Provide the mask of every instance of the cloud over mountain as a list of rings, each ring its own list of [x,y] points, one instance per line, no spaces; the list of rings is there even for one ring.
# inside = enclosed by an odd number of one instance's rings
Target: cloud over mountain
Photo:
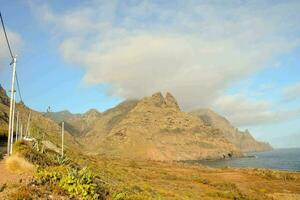
[[[2,27],[1,25],[0,36],[0,47],[1,45],[0,52],[0,71],[2,71],[4,67],[9,67],[9,64],[11,60],[10,54],[8,49],[5,37],[3,33]],[[12,47],[14,47],[14,51],[13,53],[17,54],[17,53],[20,48],[22,44],[22,40],[20,35],[18,33],[8,30],[6,30],[9,37],[9,41]]]
[[[292,33],[299,32],[298,26],[300,2],[294,1],[268,3],[260,1],[215,3],[211,2],[190,1],[170,3],[166,2],[160,4],[147,1],[137,3],[118,1],[92,1],[92,3],[86,3],[84,7],[59,12],[52,10],[50,6],[43,4],[37,5],[31,2],[31,7],[39,17],[51,27],[53,34],[61,40],[60,50],[66,62],[72,63],[83,68],[85,72],[83,80],[88,84],[107,84],[112,85],[110,93],[126,98],[148,95],[156,91],[170,91],[176,96],[181,105],[186,109],[210,106],[224,96],[224,90],[232,84],[247,77],[251,74],[267,67],[269,63],[275,62],[278,56],[299,46],[299,36]],[[263,105],[261,113],[253,113],[253,118],[269,116],[271,107]],[[246,119],[242,124],[252,123]],[[253,105],[261,105],[260,100]]]

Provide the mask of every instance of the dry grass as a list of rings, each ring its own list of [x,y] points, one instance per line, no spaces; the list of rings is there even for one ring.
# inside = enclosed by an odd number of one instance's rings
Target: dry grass
[[[17,154],[10,157],[5,160],[5,164],[8,171],[9,170],[10,172],[21,173],[28,173],[32,174],[35,170],[35,166],[27,161],[22,157],[21,157]]]
[[[124,200],[164,199],[173,200],[205,199],[209,200],[220,199],[251,200],[254,199],[258,200],[291,199],[295,199],[299,198],[300,192],[300,173],[293,173],[269,170],[257,169],[236,169],[232,168],[216,169],[183,163],[146,161],[147,160],[135,160],[107,157],[103,155],[95,156],[89,156],[72,152],[68,152],[69,158],[83,167],[88,166],[98,178],[102,180],[109,191],[109,200],[115,199]],[[55,192],[49,190],[49,185],[42,181],[36,190],[37,182],[32,185],[36,195],[31,199],[42,199],[41,197],[47,197]],[[27,191],[18,190],[13,197],[13,199],[29,199]],[[26,144],[19,144],[19,148],[15,148],[19,152],[23,152],[27,149]],[[26,165],[18,163],[11,166],[17,165],[17,169]],[[35,151],[28,151],[30,155],[39,153]],[[42,157],[39,161],[48,161]],[[57,195],[63,195],[58,189]],[[54,171],[58,171],[55,166]],[[34,161],[37,159],[28,159]],[[26,162],[24,159],[20,159]]]
[[[234,169],[230,168],[220,169],[215,169],[183,163],[162,162],[120,159],[115,159],[110,157],[100,156],[78,156],[77,154],[76,158],[79,163],[90,166],[109,186],[112,199],[166,199],[170,200],[199,199],[231,199],[242,200],[249,199],[264,200],[268,199],[272,200],[273,193],[286,193],[287,191],[294,196],[300,195],[300,188],[299,173],[293,173],[293,178],[290,178],[291,173],[287,172],[280,172],[281,177],[289,177],[289,178],[271,178],[255,171],[261,170],[249,169]]]

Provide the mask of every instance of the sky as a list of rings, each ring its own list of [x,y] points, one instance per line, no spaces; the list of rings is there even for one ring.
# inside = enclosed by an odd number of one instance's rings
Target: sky
[[[243,130],[248,129],[257,139],[269,142],[276,148],[289,147],[300,147],[300,1],[267,0],[195,1],[167,1],[113,1],[95,0],[79,1],[39,0],[17,1],[0,0],[0,9],[4,18],[14,54],[17,54],[17,68],[23,100],[28,106],[39,111],[45,111],[49,105],[53,111],[68,110],[74,113],[82,113],[92,108],[104,111],[129,98],[141,98],[159,91],[173,93],[184,111],[188,111],[199,108],[210,108],[229,119],[233,125]],[[0,33],[0,83],[8,90],[11,77],[10,57],[4,41],[4,36]]]

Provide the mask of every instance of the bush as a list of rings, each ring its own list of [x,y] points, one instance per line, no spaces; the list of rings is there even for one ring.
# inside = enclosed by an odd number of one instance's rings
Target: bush
[[[23,141],[19,141],[15,143],[13,149],[13,153],[16,153],[23,157],[28,161],[34,164],[42,167],[55,166],[59,165],[59,163],[54,159],[52,159],[48,156],[32,148],[30,145],[33,145],[33,143]]]
[[[108,194],[104,186],[103,182],[88,169],[86,168],[79,170],[72,168],[67,168],[62,166],[60,167],[51,167],[44,170],[39,170],[36,176],[40,183],[41,184],[49,183],[52,187],[58,186],[65,191],[72,197],[79,197],[84,200],[105,199]]]
[[[5,162],[6,168],[10,171],[20,173],[26,172],[27,173],[33,173],[35,171],[35,167],[30,163],[22,157],[21,157],[17,155],[13,155],[13,156],[8,157]]]

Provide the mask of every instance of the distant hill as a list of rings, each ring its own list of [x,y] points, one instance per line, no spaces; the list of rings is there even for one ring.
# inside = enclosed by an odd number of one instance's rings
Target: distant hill
[[[219,129],[224,135],[226,139],[227,139],[243,152],[265,151],[273,150],[270,144],[263,142],[256,141],[249,132],[248,130],[244,131],[244,132],[239,130],[233,126],[231,124],[226,118],[221,116],[209,109],[199,109],[192,112],[190,113],[197,116],[206,124],[215,128]]]
[[[26,125],[29,113],[31,112],[31,117],[29,131],[32,136],[39,140],[46,140],[50,141],[60,147],[61,141],[61,129],[60,125],[51,119],[46,117],[44,114],[33,110],[27,107],[22,103],[16,103],[16,107],[20,112],[20,118],[23,124],[23,133],[25,134]],[[7,137],[8,129],[9,113],[9,109],[10,99],[7,95],[5,91],[0,84],[0,135],[3,135]],[[65,131],[65,143],[66,149],[70,148],[71,149],[75,149],[80,146],[73,136],[67,131]]]
[[[55,112],[50,112],[44,113],[45,116],[52,119],[53,120],[58,123],[61,123],[63,120],[65,124],[65,129],[67,130],[75,136],[81,136],[86,134],[94,125],[95,120],[99,118],[101,115],[101,113],[94,109],[92,109],[87,112],[83,114],[73,114],[66,110],[65,111]]]

